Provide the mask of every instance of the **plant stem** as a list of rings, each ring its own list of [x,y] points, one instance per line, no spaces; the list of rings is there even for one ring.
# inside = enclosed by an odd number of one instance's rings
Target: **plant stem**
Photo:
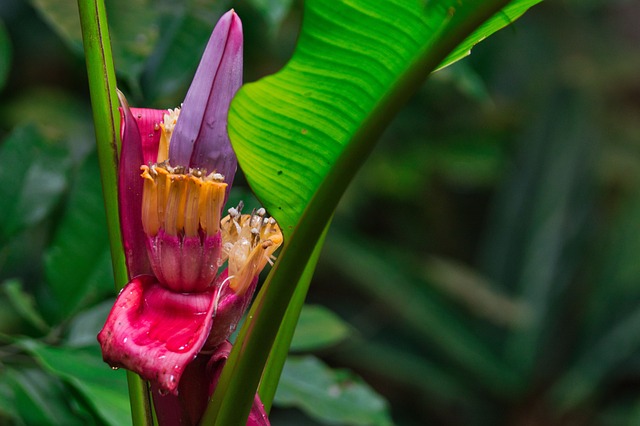
[[[120,122],[116,90],[116,80],[104,3],[102,0],[77,0],[79,9],[95,130],[98,156],[106,215],[115,285],[117,291],[126,285],[128,278],[122,242],[118,211],[117,184],[117,175],[118,153],[120,143],[119,132]],[[153,424],[147,387],[140,377],[132,373],[128,373],[129,393],[131,403],[133,426],[148,426]]]
[[[297,285],[282,322],[275,340],[265,367],[258,391],[261,400],[267,413],[270,411],[280,378],[289,350],[300,314],[303,307],[315,268],[324,244],[329,227],[329,223],[316,245],[313,252]]]

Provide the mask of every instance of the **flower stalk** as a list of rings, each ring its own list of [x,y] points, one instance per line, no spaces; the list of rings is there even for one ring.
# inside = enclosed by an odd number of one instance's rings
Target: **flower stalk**
[[[117,163],[120,142],[119,131],[120,124],[116,91],[116,81],[105,8],[102,0],[78,0],[78,4],[94,122],[98,155],[110,246],[115,287],[118,291],[127,283],[128,279],[122,242],[118,211],[117,186]],[[137,426],[149,426],[153,424],[149,397],[146,383],[135,373],[127,372],[127,377],[132,418],[132,425]]]

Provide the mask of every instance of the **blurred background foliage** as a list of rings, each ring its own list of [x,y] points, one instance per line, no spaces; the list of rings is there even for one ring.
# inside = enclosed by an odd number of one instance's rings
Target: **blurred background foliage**
[[[638,425],[640,420],[640,220],[640,3],[632,0],[556,0],[537,5],[520,20],[477,47],[469,58],[432,76],[395,119],[344,198],[335,217],[287,363],[272,415],[273,425]],[[129,415],[124,376],[102,363],[95,337],[113,300],[113,289],[76,5],[68,0],[3,0],[0,4],[0,236],[0,424],[36,425],[127,424]],[[278,70],[292,53],[303,8],[299,0],[189,1],[107,0],[117,71],[132,105],[165,108],[180,104],[214,22],[223,11],[233,6],[244,20],[247,82]],[[231,198],[257,203],[239,178]]]

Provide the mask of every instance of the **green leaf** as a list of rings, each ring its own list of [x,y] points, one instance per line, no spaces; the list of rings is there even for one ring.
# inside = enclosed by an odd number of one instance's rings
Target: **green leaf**
[[[510,2],[500,11],[494,15],[491,19],[486,21],[473,32],[461,43],[456,47],[438,67],[439,70],[469,55],[473,47],[490,35],[507,26],[511,25],[531,7],[541,2],[543,0],[517,0]],[[452,10],[455,12],[455,5]]]
[[[120,75],[127,79],[128,83],[135,86],[147,59],[158,41],[160,28],[158,20],[157,9],[147,0],[110,0],[105,3],[110,21],[114,60],[118,65],[118,71]],[[72,1],[64,0],[31,0],[29,1],[72,50],[78,53],[82,53],[82,38],[77,3]]]
[[[103,362],[97,345],[91,348],[82,349],[74,348],[56,348],[46,346],[34,341],[24,341],[20,343],[22,347],[36,357],[45,369],[68,383],[84,396],[88,405],[109,425],[117,426],[130,424],[131,420],[130,408],[127,393],[127,383],[124,371],[113,371]]]
[[[435,350],[458,367],[468,372],[494,394],[505,395],[513,392],[521,380],[511,367],[504,364],[498,356],[473,328],[472,323],[451,305],[446,303],[423,281],[409,275],[411,263],[398,257],[367,240],[349,239],[335,235],[326,244],[325,260],[348,278],[350,283],[380,301],[391,314],[395,321],[407,327],[423,341],[432,343]]]
[[[0,91],[4,86],[9,75],[9,71],[11,67],[11,63],[12,51],[10,39],[5,27],[1,20],[0,23]]]
[[[264,16],[265,16],[269,24],[268,26],[272,32],[275,32],[286,16],[290,9],[292,4],[292,0],[250,0],[250,3]]]
[[[81,425],[86,423],[74,415],[70,405],[71,399],[60,382],[35,368],[23,368],[19,370],[7,369],[8,382],[12,384],[14,413],[27,425]]]
[[[20,281],[16,280],[10,280],[2,284],[2,289],[5,294],[18,315],[19,315],[31,325],[41,332],[45,332],[49,330],[49,326],[48,326],[35,306],[35,302],[31,294],[25,292]]]
[[[69,46],[74,51],[78,53],[82,52],[82,44],[80,24],[77,6],[75,2],[59,0],[31,0],[30,3]]]
[[[10,424],[9,422],[10,418],[13,424],[22,426],[24,423],[19,421],[19,417],[17,413],[17,408],[14,400],[15,390],[15,384],[13,379],[8,376],[5,369],[5,374],[0,375],[0,424]]]
[[[325,307],[318,305],[304,305],[291,344],[291,351],[311,351],[323,349],[337,344],[347,338],[351,332],[350,327],[337,315]]]
[[[162,13],[164,30],[160,43],[150,59],[149,64],[143,77],[142,85],[146,98],[152,99],[152,103],[165,108],[172,105],[179,105],[190,84],[215,22],[230,5],[230,1],[205,0],[194,2],[188,2],[179,6],[172,3],[170,7]]]
[[[385,382],[395,383],[404,388],[418,389],[421,394],[429,395],[430,400],[438,405],[457,406],[472,405],[486,395],[479,396],[469,384],[469,377],[463,374],[455,367],[449,368],[441,362],[436,362],[421,354],[416,354],[400,347],[394,342],[377,342],[350,340],[345,348],[341,347],[337,356],[340,362],[356,366],[360,372],[367,372],[377,378],[385,378]]]
[[[575,364],[564,373],[550,391],[551,397],[559,411],[565,412],[581,404],[585,404],[602,391],[602,383],[626,360],[633,355],[638,353],[640,346],[640,334],[638,330],[640,326],[640,309],[637,309],[610,329],[604,336],[592,346],[586,348]]]
[[[280,406],[294,406],[301,409],[310,416],[326,424],[359,425],[392,425],[386,401],[360,379],[352,374],[344,371],[332,370],[318,359],[312,356],[296,357],[291,355],[285,364],[280,384],[276,393],[275,403]]]
[[[316,242],[315,247],[312,252],[300,277],[294,292],[288,304],[278,331],[271,347],[269,357],[265,365],[258,389],[258,393],[264,406],[266,412],[269,413],[272,401],[276,392],[282,371],[284,367],[300,316],[312,278],[314,272],[323,247],[330,224],[327,224],[321,236]]]
[[[506,361],[525,374],[532,374],[535,367],[551,365],[543,358],[556,359],[555,338],[558,323],[567,319],[566,303],[572,300],[567,293],[567,288],[579,267],[585,251],[579,249],[590,229],[590,207],[594,202],[592,188],[594,151],[598,140],[592,131],[589,111],[581,96],[572,91],[563,91],[547,97],[547,101],[539,107],[538,120],[532,122],[525,137],[520,142],[521,151],[512,175],[498,195],[494,216],[488,231],[488,244],[481,251],[489,278],[526,305],[529,312],[526,323],[514,329],[505,343]]]
[[[0,107],[2,123],[9,128],[28,125],[36,126],[39,132],[48,140],[54,141],[67,149],[74,164],[80,163],[88,153],[95,149],[93,128],[90,123],[90,112],[85,101],[69,94],[63,90],[52,88],[37,88],[24,91],[18,96],[4,103]]]
[[[95,156],[90,156],[84,164],[72,188],[64,217],[45,256],[45,274],[58,307],[60,317],[65,319],[80,308],[98,300],[107,295],[112,293],[114,288],[107,234],[105,226],[106,220],[102,198],[99,170]]]
[[[0,170],[0,181],[14,183],[0,186],[0,198],[3,203],[3,207],[0,211],[0,240],[8,238],[24,228],[35,225],[49,215],[60,199],[67,186],[67,174],[70,164],[67,151],[47,140],[32,126],[16,128],[3,143],[0,147],[0,157],[4,163]]]
[[[389,115],[383,107],[397,97],[404,100],[429,73],[428,66],[419,61],[429,58],[432,62],[445,47],[433,43],[442,42],[474,21],[466,15],[477,13],[476,21],[486,20],[500,2],[487,2],[483,7],[477,2],[467,2],[459,7],[448,1],[428,2],[426,8],[418,2],[372,2],[368,1],[338,2],[313,1],[306,3],[305,22],[294,57],[282,71],[257,83],[245,85],[234,100],[229,121],[229,130],[234,147],[248,180],[260,199],[289,235],[319,186],[330,171],[337,174],[345,171],[333,170],[338,159],[362,132],[369,127],[378,129],[377,119],[388,121]],[[481,27],[448,57],[445,65],[463,57],[474,44],[506,25],[538,0],[514,1],[510,6]],[[367,142],[372,146],[374,137]]]
[[[486,26],[481,32],[476,29],[506,5],[519,6],[522,13],[533,1],[482,0],[458,1],[389,1],[357,0],[345,1],[311,0],[305,2],[304,23],[293,58],[282,71],[256,83],[245,85],[234,98],[229,117],[229,133],[240,164],[258,198],[278,221],[285,236],[285,246],[269,278],[261,290],[262,295],[254,305],[222,374],[219,385],[205,414],[205,421],[215,418],[218,425],[241,424],[249,411],[253,392],[258,383],[265,360],[291,297],[309,257],[346,187],[373,147],[377,138],[393,116],[430,73],[463,41],[468,45],[470,34],[476,30],[474,44],[506,23],[502,15],[492,18],[498,24]]]
[[[65,345],[69,347],[82,347],[91,346],[96,344],[96,336],[102,328],[111,309],[114,303],[113,298],[108,300],[82,312],[74,316],[69,324],[65,338]]]

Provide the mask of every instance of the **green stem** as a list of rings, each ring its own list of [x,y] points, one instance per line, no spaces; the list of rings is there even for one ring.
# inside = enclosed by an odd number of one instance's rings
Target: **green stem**
[[[119,133],[120,122],[116,90],[116,80],[104,2],[100,0],[77,0],[80,16],[96,138],[97,148],[112,260],[112,264],[116,290],[120,289],[126,285],[128,278],[122,242],[118,211],[117,180],[118,151],[120,142]],[[140,377],[134,374],[127,374],[128,379],[133,422],[134,426],[153,425],[147,387]]]
[[[295,284],[299,282],[314,248],[347,186],[374,146],[378,137],[395,114],[423,82],[428,74],[438,66],[444,58],[476,28],[507,4],[509,0],[471,0],[463,3],[440,30],[434,43],[426,45],[406,71],[378,104],[343,151],[305,209],[294,231],[286,243],[270,275],[251,309],[223,371],[217,387],[204,415],[202,424],[214,424],[218,426],[244,426],[250,411],[254,393],[257,388],[279,327],[295,290]]]
[[[327,225],[322,235],[318,241],[311,256],[297,285],[282,322],[275,340],[265,367],[258,391],[261,400],[267,413],[270,411],[280,378],[289,350],[300,314],[304,304],[314,271],[325,241],[329,226]]]

